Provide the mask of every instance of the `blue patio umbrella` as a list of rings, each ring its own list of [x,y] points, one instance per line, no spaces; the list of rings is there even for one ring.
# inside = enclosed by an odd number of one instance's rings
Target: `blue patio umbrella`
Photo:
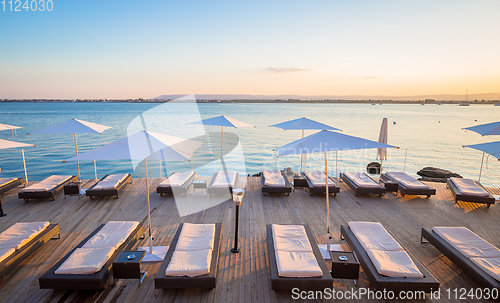
[[[290,143],[278,148],[278,156],[293,155],[293,154],[324,153],[325,161],[325,174],[328,176],[328,173],[327,152],[334,151],[351,150],[375,148],[400,148],[398,147],[345,134],[324,130]],[[328,177],[326,177],[326,193],[327,215],[327,251],[330,251],[330,233],[329,208]]]
[[[284,130],[302,130],[302,138],[304,138],[304,130],[341,130],[337,128],[328,125],[312,120],[305,117],[300,118],[272,125],[269,127],[275,127],[280,128]],[[304,161],[301,154],[301,166],[300,173],[302,173],[302,166]]]
[[[462,128],[468,130],[473,131],[482,135],[482,136],[495,135],[500,135],[500,121],[496,122],[479,125],[474,126],[465,128]]]
[[[483,164],[484,156],[485,152],[486,153],[495,157],[496,158],[500,161],[500,141],[495,141],[497,142],[491,142],[472,145],[467,145],[462,147],[465,147],[472,148],[483,152],[483,154],[479,176],[479,182],[481,177]]]

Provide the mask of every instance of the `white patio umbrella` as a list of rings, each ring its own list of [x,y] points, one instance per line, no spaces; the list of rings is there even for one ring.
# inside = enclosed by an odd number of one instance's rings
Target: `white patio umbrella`
[[[14,148],[21,147],[27,147],[29,146],[34,147],[37,145],[23,143],[6,140],[0,139],[0,149]],[[28,180],[26,166],[25,160],[24,149],[22,149],[22,154],[24,169],[25,177],[25,181],[27,184]]]
[[[27,135],[33,134],[37,134],[72,133],[74,136],[75,148],[75,152],[78,157],[78,151],[76,135],[78,133],[91,133],[100,134],[111,127],[94,123],[76,119],[71,119],[66,121],[43,129],[33,132]],[[78,180],[80,180],[80,176],[79,161],[77,161]]]
[[[146,180],[146,195],[148,216],[149,244],[150,249],[146,259],[154,255],[151,225],[149,189],[147,163],[147,159],[164,160],[175,160],[190,161],[194,151],[203,144],[197,141],[146,131],[140,131],[140,132],[110,143],[66,160],[67,161],[90,160],[144,160]]]
[[[328,125],[312,120],[305,117],[300,118],[272,125],[269,127],[275,127],[280,128],[284,130],[302,130],[302,138],[304,138],[304,130],[341,130],[337,128]],[[301,165],[300,172],[302,175],[303,158],[301,154]]]
[[[327,177],[328,175],[327,152],[332,151],[353,150],[357,149],[380,148],[400,148],[395,146],[394,146],[344,134],[332,131],[324,130],[290,143],[278,148],[278,156],[282,156],[296,154],[302,154],[323,152],[325,159],[325,173]],[[326,196],[327,218],[327,251],[330,251],[330,231],[329,208],[328,178],[326,178]]]
[[[186,124],[205,125],[221,126],[221,151],[220,155],[221,163],[220,169],[222,172],[223,162],[223,131],[224,127],[232,127],[236,128],[243,127],[256,127],[254,126],[222,115],[216,117],[205,119],[198,121],[188,123]]]
[[[388,123],[387,118],[383,118],[380,131],[378,142],[382,143],[387,144],[388,140]],[[383,160],[387,160],[387,148],[378,148],[377,151],[377,159],[381,159],[380,172],[380,177],[382,173],[383,161]]]
[[[462,129],[470,130],[480,134],[483,136],[494,135],[500,135],[500,121],[496,122],[490,123],[464,128]]]
[[[14,126],[1,123],[0,124],[0,131],[3,130],[8,130],[8,129],[12,130],[12,136],[14,136],[16,128],[17,129],[22,129],[23,127]]]
[[[500,162],[500,141],[495,141],[497,142],[491,142],[479,144],[463,146],[464,147],[472,148],[483,152],[483,156],[482,158],[480,172],[478,181],[480,181],[483,166],[484,154],[486,153],[493,156],[499,160]]]

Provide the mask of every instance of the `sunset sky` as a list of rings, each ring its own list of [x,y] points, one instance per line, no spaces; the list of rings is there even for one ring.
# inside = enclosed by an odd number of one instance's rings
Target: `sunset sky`
[[[403,96],[433,94],[464,94],[466,89],[472,94],[500,92],[500,0],[366,1],[239,1],[83,1],[53,0],[53,11],[10,11],[9,3],[0,6],[0,99],[27,98],[118,98],[152,98],[164,94],[229,94],[368,95]]]

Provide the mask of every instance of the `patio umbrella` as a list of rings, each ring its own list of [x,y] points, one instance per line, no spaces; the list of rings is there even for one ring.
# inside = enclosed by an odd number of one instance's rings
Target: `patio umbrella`
[[[280,128],[284,130],[302,130],[302,138],[304,138],[304,130],[341,130],[319,122],[309,119],[305,117],[300,118],[272,125],[269,127],[275,127]],[[303,160],[301,154],[301,167],[300,172],[302,175],[302,168]]]
[[[472,148],[483,152],[483,156],[482,158],[480,172],[478,181],[480,181],[482,171],[484,156],[485,152],[486,153],[493,156],[499,160],[500,162],[500,141],[495,141],[497,142],[491,142],[479,144],[463,146],[464,147]]]
[[[387,144],[388,140],[388,123],[387,118],[383,118],[380,131],[378,142],[382,143]],[[381,159],[380,172],[380,176],[382,172],[383,163],[383,160],[387,160],[387,148],[378,148],[377,151],[377,159]]]
[[[5,130],[9,129],[12,130],[12,136],[14,136],[16,128],[17,129],[22,129],[23,127],[14,126],[1,123],[0,124],[0,132],[1,130]]]
[[[500,121],[496,122],[479,125],[474,126],[465,128],[462,129],[470,130],[480,134],[483,136],[494,135],[500,135]]]
[[[73,133],[74,137],[75,147],[75,152],[78,157],[78,151],[76,135],[78,133],[98,133],[100,134],[111,127],[98,124],[81,120],[71,119],[64,122],[30,133],[33,134],[43,134],[66,133]],[[80,180],[80,176],[79,161],[77,161],[78,180]]]
[[[37,145],[23,143],[11,141],[0,139],[0,149],[14,148],[31,146],[33,147]],[[22,149],[22,155],[24,168],[25,176],[25,183],[29,182],[28,181],[27,173],[26,168],[24,152],[24,149]],[[6,216],[3,212],[2,204],[1,203],[1,198],[0,201],[0,216]]]
[[[221,163],[221,170],[222,172],[223,154],[223,131],[224,127],[232,127],[236,128],[241,127],[256,127],[254,126],[222,115],[216,117],[205,119],[199,121],[187,123],[188,124],[202,125],[206,125],[221,126],[221,151],[220,155]]]
[[[328,177],[327,152],[331,151],[348,150],[375,148],[399,148],[397,147],[369,140],[340,133],[324,130],[290,143],[278,148],[278,156],[282,156],[296,154],[316,153],[320,152],[324,153],[325,163],[325,173]],[[327,251],[330,251],[330,233],[329,210],[328,178],[326,178],[326,196],[327,218]]]
[[[177,160],[190,161],[195,150],[203,144],[199,142],[162,134],[142,130],[139,132],[97,148],[80,155],[68,159],[65,161],[92,160],[144,160],[146,180],[146,195],[148,216],[149,232],[149,254],[153,255],[153,244],[151,226],[149,190],[147,162],[148,159],[163,160]]]

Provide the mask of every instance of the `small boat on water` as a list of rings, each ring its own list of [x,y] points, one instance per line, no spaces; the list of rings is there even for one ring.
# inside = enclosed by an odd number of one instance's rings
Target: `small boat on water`
[[[465,102],[460,103],[459,106],[469,106],[470,104],[468,102],[468,90],[466,90],[465,101]]]
[[[493,105],[495,106],[500,106],[500,103],[496,103],[496,104]]]

